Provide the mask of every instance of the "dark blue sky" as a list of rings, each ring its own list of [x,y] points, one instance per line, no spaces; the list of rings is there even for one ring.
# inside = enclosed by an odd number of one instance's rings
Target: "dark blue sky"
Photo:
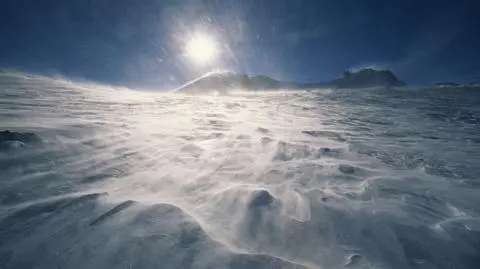
[[[301,81],[321,81],[339,76],[343,70],[371,65],[393,69],[399,77],[411,83],[427,83],[437,81],[465,81],[480,80],[480,1],[404,0],[325,1],[319,0],[250,0],[185,1],[177,0],[3,0],[0,4],[0,67],[11,67],[48,74],[59,74],[68,77],[129,86],[153,88],[166,88],[177,85],[215,68],[231,69],[244,73],[268,75],[278,79]],[[198,67],[183,58],[181,49],[190,35],[196,32],[209,33],[223,46],[220,61],[208,66]]]

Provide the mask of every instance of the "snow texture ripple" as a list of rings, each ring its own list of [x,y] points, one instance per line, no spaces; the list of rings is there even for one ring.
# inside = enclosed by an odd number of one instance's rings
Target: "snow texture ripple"
[[[480,259],[480,91],[458,89],[350,90],[290,91],[242,93],[219,97],[148,93],[91,84],[72,83],[66,80],[5,73],[0,75],[0,113],[1,131],[37,134],[43,142],[0,141],[0,265],[4,269],[29,268],[333,268],[478,268]]]

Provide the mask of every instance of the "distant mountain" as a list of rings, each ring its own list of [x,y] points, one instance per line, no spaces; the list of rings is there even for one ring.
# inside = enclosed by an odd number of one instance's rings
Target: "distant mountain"
[[[444,82],[440,83],[436,83],[435,86],[441,88],[480,88],[480,82],[461,83],[449,82]]]
[[[231,90],[249,90],[253,91],[258,90],[273,90],[295,85],[290,83],[282,82],[276,80],[265,76],[251,76],[233,73],[234,72],[226,72],[222,73],[211,73],[194,80],[173,91],[178,92],[194,94],[199,94],[207,92],[212,92],[225,93]]]
[[[355,72],[349,71],[345,71],[342,78],[336,79],[330,82],[331,85],[336,88],[360,88],[383,87],[402,87],[407,86],[405,82],[401,81],[394,75],[392,71],[388,70],[378,70],[371,68],[366,68]]]
[[[210,73],[194,80],[173,91],[192,94],[200,94],[210,92],[216,92],[223,94],[233,90],[250,90],[248,91],[265,90],[294,89],[300,90],[305,89],[328,88],[359,88],[382,87],[404,87],[406,83],[399,80],[390,70],[378,70],[370,68],[366,68],[355,72],[349,71],[344,72],[343,77],[326,82],[312,83],[307,83],[285,82],[276,80],[266,76],[251,76],[233,73],[234,72],[214,73]]]

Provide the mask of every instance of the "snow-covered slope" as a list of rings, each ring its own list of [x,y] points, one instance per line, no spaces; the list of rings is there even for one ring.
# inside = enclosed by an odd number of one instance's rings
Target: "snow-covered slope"
[[[0,148],[0,267],[6,269],[29,268],[235,268],[476,268],[479,262],[480,228],[480,197],[478,180],[480,153],[480,97],[471,91],[405,90],[350,90],[244,92],[219,97],[144,93],[104,86],[31,76],[0,74],[0,131],[10,130],[0,138],[9,146]],[[21,141],[15,147],[9,141]]]

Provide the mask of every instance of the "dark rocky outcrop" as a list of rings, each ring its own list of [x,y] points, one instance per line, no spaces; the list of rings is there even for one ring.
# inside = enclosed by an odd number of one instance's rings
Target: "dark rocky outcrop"
[[[0,143],[5,143],[20,142],[24,144],[38,144],[42,143],[42,139],[36,134],[27,132],[28,133],[13,132],[6,130],[4,131],[0,131]]]
[[[251,200],[249,204],[249,208],[253,209],[254,208],[263,207],[271,205],[274,201],[274,197],[266,190],[258,190],[253,193],[252,196]]]
[[[359,88],[382,87],[401,87],[406,86],[405,82],[401,81],[389,70],[379,70],[371,68],[366,68],[355,72],[351,71],[345,71],[342,78],[336,79],[328,83],[332,86],[336,88]]]

